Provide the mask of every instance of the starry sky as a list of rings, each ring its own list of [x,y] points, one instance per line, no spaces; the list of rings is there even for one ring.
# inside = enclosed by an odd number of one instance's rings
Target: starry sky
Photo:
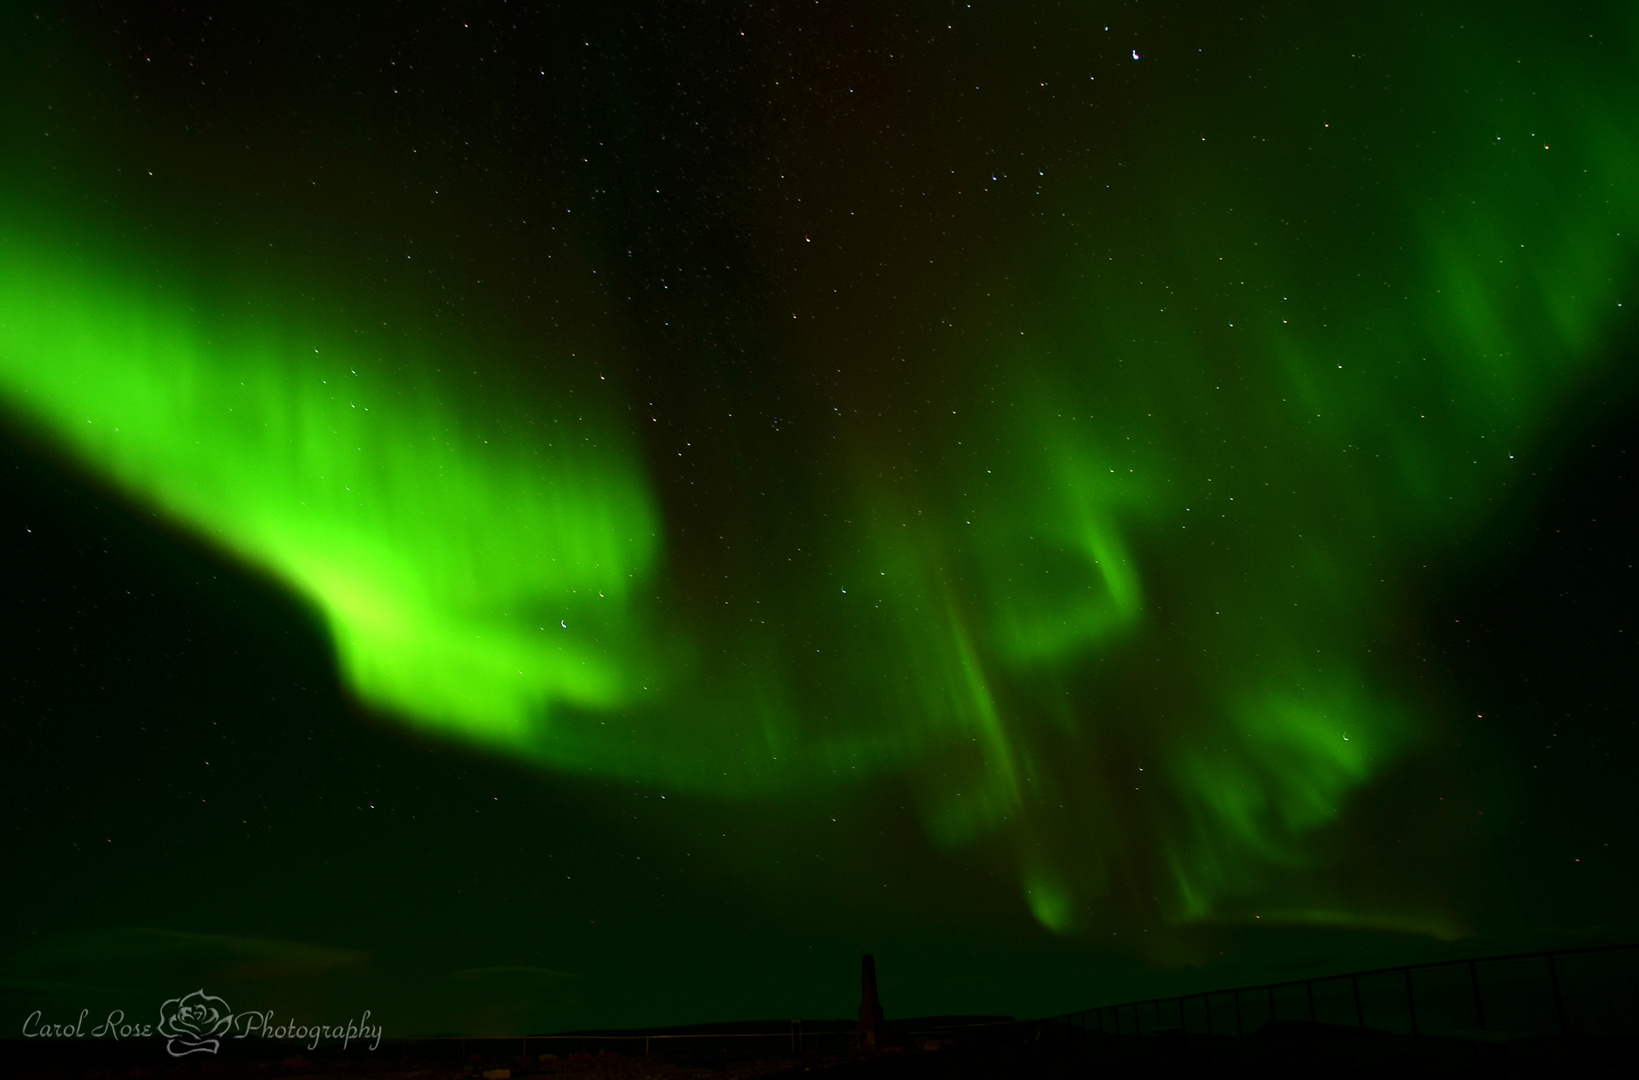
[[[332,5],[45,4],[0,15],[0,473],[8,634],[0,728],[8,888],[0,928],[0,999],[8,1012],[144,1007],[194,987],[303,1018],[373,1011],[391,1034],[536,1031],[852,1013],[860,952],[876,953],[887,1014],[1047,1014],[1141,996],[1428,958],[1633,938],[1634,865],[1636,412],[1639,22],[1623,3],[1394,3],[1351,12],[1303,3],[528,4],[509,1],[337,13]]]

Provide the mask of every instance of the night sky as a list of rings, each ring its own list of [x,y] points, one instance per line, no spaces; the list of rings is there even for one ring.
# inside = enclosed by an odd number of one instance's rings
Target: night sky
[[[319,1019],[371,1010],[391,1034],[510,1033],[853,1013],[860,953],[875,953],[886,1013],[1043,1015],[1149,995],[1423,959],[1635,939],[1639,492],[1639,13],[1626,3],[824,3],[245,5],[43,3],[0,14],[0,547],[4,560],[1,996],[5,1016],[151,1006],[200,986],[235,1004]]]

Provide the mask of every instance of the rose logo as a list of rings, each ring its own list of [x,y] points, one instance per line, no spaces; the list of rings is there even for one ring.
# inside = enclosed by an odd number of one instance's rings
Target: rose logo
[[[167,1051],[177,1057],[196,1052],[217,1053],[221,1043],[217,1037],[229,1029],[234,1017],[225,1001],[197,990],[183,997],[166,1001],[162,1006],[158,1032],[168,1038]]]

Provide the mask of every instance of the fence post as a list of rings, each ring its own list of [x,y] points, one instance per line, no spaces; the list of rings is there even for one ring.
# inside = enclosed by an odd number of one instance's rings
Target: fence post
[[[1419,1034],[1416,1014],[1411,972],[1411,967],[1403,968],[1406,997],[1411,1027],[1411,1032],[1414,1037]]]
[[[1204,1003],[1206,1024],[1206,1034],[1209,1038],[1213,1035],[1211,1005],[1211,994],[1209,992],[1202,995]]]
[[[1562,1038],[1568,1033],[1565,1018],[1559,981],[1557,975],[1557,970],[1553,953],[1548,953],[1547,959],[1553,996],[1560,1033]]]
[[[1357,1029],[1364,1031],[1363,1013],[1357,975],[1351,975],[1354,1003],[1357,1016]]]
[[[1277,1016],[1273,983],[1266,986],[1267,999],[1270,1015],[1270,1025],[1276,1024]]]
[[[1312,981],[1305,982],[1311,1024],[1317,1021],[1313,992],[1313,988]]]
[[[1482,1031],[1487,1028],[1475,962],[1471,960],[1467,964],[1470,976],[1471,988],[1478,1026]]]
[[[1187,1022],[1184,1009],[1184,998],[1180,997],[1176,1000],[1179,1014],[1179,1021],[1180,1033],[1187,1037]]]

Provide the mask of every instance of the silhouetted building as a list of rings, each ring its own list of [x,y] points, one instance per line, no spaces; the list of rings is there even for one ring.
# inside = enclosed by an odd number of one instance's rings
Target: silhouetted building
[[[883,1024],[883,1011],[879,1001],[873,955],[867,954],[862,957],[861,970],[861,1000],[857,1040],[861,1046],[873,1047],[878,1045],[878,1040]]]

